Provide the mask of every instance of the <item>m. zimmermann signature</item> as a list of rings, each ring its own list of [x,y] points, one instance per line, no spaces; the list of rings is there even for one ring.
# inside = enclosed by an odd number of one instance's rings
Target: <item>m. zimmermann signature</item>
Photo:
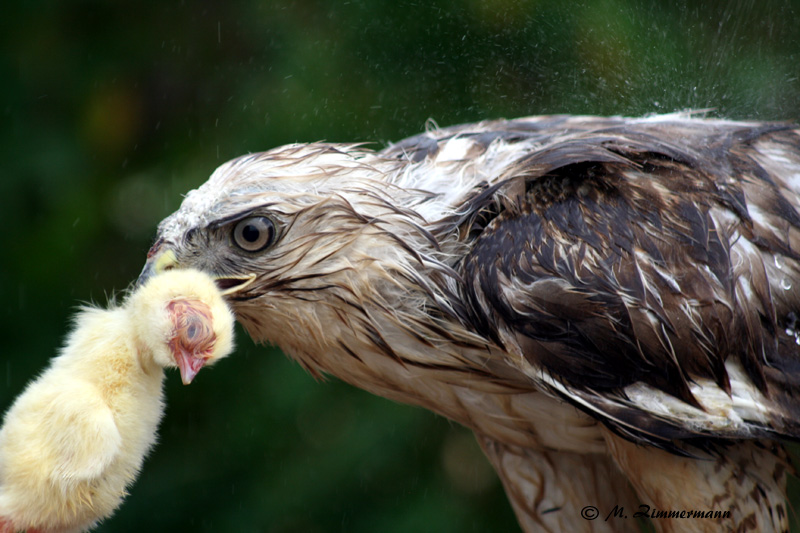
[[[632,518],[665,519],[721,519],[730,518],[731,514],[729,510],[722,511],[720,510],[667,510],[655,509],[645,504],[640,504],[637,511],[633,514]],[[581,511],[581,516],[586,520],[594,520],[599,517],[600,512],[595,506],[586,506]],[[611,518],[621,518],[625,519],[629,518],[622,506],[615,505],[613,509],[607,514],[604,520],[607,521]]]

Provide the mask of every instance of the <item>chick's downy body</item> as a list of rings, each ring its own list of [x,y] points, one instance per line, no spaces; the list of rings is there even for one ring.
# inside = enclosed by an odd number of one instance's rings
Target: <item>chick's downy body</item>
[[[164,410],[162,387],[165,367],[179,366],[185,382],[189,382],[203,364],[227,355],[232,349],[232,316],[210,278],[196,271],[165,272],[134,292],[121,307],[83,309],[76,318],[75,326],[59,356],[41,376],[31,383],[8,411],[0,435],[0,531],[38,530],[43,531],[78,531],[88,529],[117,509],[156,439],[157,426]]]

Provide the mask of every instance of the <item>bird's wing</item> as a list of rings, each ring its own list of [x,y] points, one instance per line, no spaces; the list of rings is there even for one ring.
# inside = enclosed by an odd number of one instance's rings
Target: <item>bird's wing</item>
[[[61,416],[70,421],[71,430],[61,437],[58,450],[62,460],[61,472],[63,476],[85,479],[90,479],[100,475],[119,454],[122,444],[122,439],[111,411],[92,385],[86,384],[81,395],[72,396],[74,400],[63,406]]]
[[[792,330],[800,305],[800,235],[797,192],[790,190],[800,173],[800,141],[796,132],[783,125],[677,123],[624,125],[569,134],[521,156],[504,179],[475,198],[464,230],[475,233],[473,247],[461,266],[474,324],[519,357],[518,364],[537,381],[627,436],[653,442],[704,435],[739,436],[774,430],[786,434],[797,434],[798,350]],[[769,150],[779,151],[779,157],[767,157]]]
[[[25,394],[25,401],[9,413],[9,417],[18,416],[25,418],[17,423],[6,421],[9,432],[23,431],[28,434],[22,438],[9,437],[8,441],[24,447],[27,452],[20,450],[21,458],[29,455],[34,450],[39,456],[30,458],[40,467],[49,471],[41,473],[50,477],[54,483],[67,483],[91,479],[101,475],[120,452],[122,440],[111,411],[95,387],[78,379],[56,381],[50,380],[35,382]],[[12,455],[8,461],[14,460]]]

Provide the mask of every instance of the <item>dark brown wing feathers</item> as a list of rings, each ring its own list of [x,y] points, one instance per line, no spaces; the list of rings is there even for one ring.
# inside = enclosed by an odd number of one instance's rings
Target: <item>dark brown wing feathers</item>
[[[509,343],[508,331],[528,359],[592,401],[599,395],[617,396],[613,407],[595,402],[612,426],[623,426],[615,421],[629,417],[621,389],[639,380],[697,407],[701,407],[688,386],[694,380],[706,377],[730,394],[730,383],[724,362],[737,357],[754,384],[768,397],[786,389],[787,375],[798,376],[798,346],[782,334],[788,313],[800,314],[795,301],[775,300],[763,261],[750,254],[744,267],[732,263],[731,250],[737,239],[747,238],[763,253],[780,255],[780,261],[796,261],[800,217],[774,173],[757,161],[753,143],[779,142],[800,163],[800,143],[796,132],[785,125],[699,127],[639,124],[579,132],[522,156],[500,184],[477,195],[461,223],[471,227],[464,231],[475,236],[472,248],[462,265],[473,322],[488,337]],[[651,419],[652,431],[667,439],[681,433],[670,424]],[[711,211],[727,213],[736,223],[721,226]],[[792,391],[777,394],[794,398],[799,381],[790,378]],[[750,213],[753,206],[760,211],[759,224]]]

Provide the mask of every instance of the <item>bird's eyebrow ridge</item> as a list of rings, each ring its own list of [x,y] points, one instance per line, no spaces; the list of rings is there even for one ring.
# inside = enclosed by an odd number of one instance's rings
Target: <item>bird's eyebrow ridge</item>
[[[218,228],[239,220],[251,215],[260,210],[267,208],[273,204],[262,204],[238,212],[222,218],[215,220],[208,224],[208,228]]]

